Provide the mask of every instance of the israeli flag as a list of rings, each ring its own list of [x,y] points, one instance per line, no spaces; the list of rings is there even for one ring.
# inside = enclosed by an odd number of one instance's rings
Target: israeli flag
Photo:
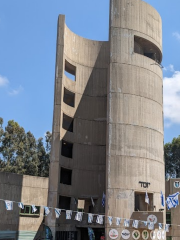
[[[108,220],[111,227],[112,224],[113,218],[112,216],[108,216]]]
[[[56,218],[59,218],[61,214],[61,209],[59,209],[55,208],[55,212]]]
[[[105,198],[106,196],[103,191],[102,204],[102,206],[105,207]]]
[[[75,220],[79,221],[80,223],[82,220],[83,212],[77,212],[75,216]]]
[[[117,217],[116,220],[116,225],[119,226],[121,222],[121,218]]]
[[[132,226],[132,227],[137,228],[138,228],[139,222],[138,220],[134,220]]]
[[[163,224],[161,223],[159,223],[159,230],[162,230],[163,228]]]
[[[72,215],[72,210],[66,210],[66,219],[71,219]]]
[[[19,208],[24,209],[24,204],[21,202],[19,202],[18,205]]]
[[[130,220],[129,219],[125,219],[124,222],[124,227],[129,227],[130,225]]]
[[[149,203],[149,198],[146,190],[145,199],[145,201],[148,205]]]
[[[103,215],[98,215],[96,221],[96,223],[101,224],[103,224]]]
[[[37,210],[38,209],[34,206],[36,205],[31,205],[32,207],[32,213],[35,213]]]
[[[148,225],[148,229],[150,230],[154,230],[154,222],[149,222]]]
[[[46,217],[50,212],[50,211],[48,207],[44,207],[45,215]]]
[[[170,224],[165,224],[165,231],[168,232],[169,232],[169,228]]]
[[[13,210],[13,202],[11,201],[5,200],[6,211],[7,210]]]
[[[178,198],[179,192],[175,193],[171,195],[168,196],[166,200],[166,202],[168,210],[174,207],[178,207],[176,206],[179,205],[179,201]]]
[[[88,213],[88,223],[92,223],[93,221],[93,219],[94,215],[92,213]]]
[[[161,190],[161,206],[164,207],[164,196]]]
[[[143,222],[145,227],[147,226],[147,221],[141,221]]]

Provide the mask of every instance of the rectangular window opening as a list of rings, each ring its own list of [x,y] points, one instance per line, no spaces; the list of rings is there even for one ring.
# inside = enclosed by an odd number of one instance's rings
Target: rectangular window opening
[[[61,155],[68,158],[72,158],[73,152],[73,143],[70,143],[66,141],[62,140],[62,142]]]
[[[68,185],[71,185],[72,174],[72,170],[69,169],[61,168],[60,181],[60,183]]]
[[[166,212],[166,224],[171,224],[171,212]]]
[[[66,76],[67,77],[73,81],[76,81],[76,67],[71,64],[66,60],[65,61],[65,71],[64,72]]]
[[[70,91],[65,88],[64,87],[64,91],[63,102],[72,107],[76,106],[75,105],[75,93],[74,93]]]
[[[135,192],[135,203],[134,207],[135,205],[134,211],[154,211],[153,200],[153,195],[152,193],[148,193],[149,200],[149,204],[148,205],[145,201],[145,194],[147,193],[139,192]]]
[[[61,209],[70,210],[71,197],[61,196],[59,196],[59,208]]]
[[[40,206],[35,206],[37,210],[38,211],[34,212],[33,213],[32,206],[26,205],[24,205],[24,209],[20,209],[20,215],[23,216],[33,216],[31,217],[35,216],[38,217],[36,216],[40,216]]]
[[[63,129],[64,129],[70,132],[73,132],[73,118],[70,117],[63,113],[63,121],[62,125]]]

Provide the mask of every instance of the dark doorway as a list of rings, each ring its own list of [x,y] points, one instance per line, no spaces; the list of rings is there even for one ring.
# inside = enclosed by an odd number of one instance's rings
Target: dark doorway
[[[93,229],[95,236],[95,240],[100,240],[100,237],[103,235],[101,234],[105,234],[105,229],[103,228],[93,228]],[[81,228],[81,240],[89,240],[88,232],[88,228]]]

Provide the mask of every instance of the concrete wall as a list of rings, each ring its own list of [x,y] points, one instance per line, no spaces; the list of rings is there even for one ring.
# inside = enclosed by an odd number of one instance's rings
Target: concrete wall
[[[134,35],[147,40],[153,44],[161,51],[162,49],[162,32],[161,19],[157,11],[145,2],[138,0],[111,0],[110,13],[110,28],[109,32],[110,48],[110,67],[107,97],[108,101],[107,133],[106,174],[106,191],[107,195],[106,214],[112,216],[117,216],[117,214],[123,218],[131,218],[134,208],[135,201],[134,196],[134,192],[146,192],[145,188],[141,187],[139,181],[151,183],[146,191],[153,194],[153,204],[158,212],[161,207],[160,202],[160,191],[165,192],[163,149],[163,123],[162,78],[162,69],[155,61],[147,57],[134,52]],[[108,235],[109,229],[116,226],[110,226],[106,223],[106,234]],[[119,229],[119,240],[122,230],[122,226]]]
[[[43,178],[24,175],[20,175],[16,174],[0,172],[0,199],[11,200],[11,201],[22,202],[26,205],[30,205],[33,204],[37,206],[47,206],[48,184],[48,178]],[[0,223],[0,240],[1,238],[1,233],[8,232],[16,232],[21,231],[19,232],[28,231],[33,232],[35,235],[43,221],[44,209],[41,207],[40,217],[24,217],[19,214],[20,210],[18,207],[17,203],[13,203],[13,211],[8,211],[6,210],[4,201],[0,201],[0,216],[1,214]]]
[[[59,195],[64,196],[71,197],[70,209],[77,210],[77,206],[74,202],[74,198],[90,200],[92,196],[96,202],[96,207],[93,211],[100,212],[106,211],[101,205],[102,196],[105,189],[105,175],[106,153],[106,126],[107,104],[107,83],[109,56],[109,42],[101,42],[85,39],[70,31],[65,24],[65,17],[61,15],[58,21],[57,51],[56,62],[55,92],[54,105],[52,154],[51,157],[50,171],[49,194],[48,205],[55,207],[59,207]],[[55,231],[73,231],[77,230],[75,221],[66,221],[63,216],[57,221],[53,215],[50,215],[47,220],[47,223],[56,234]],[[72,185],[60,184],[60,175],[61,167],[72,170]],[[73,155],[72,159],[61,155],[62,139],[73,144]],[[63,112],[74,119],[74,128],[72,133],[62,128]],[[64,74],[65,64],[65,59],[76,68],[76,81],[73,81]],[[75,94],[75,106],[72,107],[63,102],[64,91],[64,87]]]
[[[173,240],[179,239],[180,237],[180,227],[175,225],[180,225],[180,220],[179,216],[180,212],[180,208],[179,204],[176,208],[173,208],[169,210],[166,211],[171,213],[171,221],[172,227],[171,225],[170,230],[167,234],[167,236],[171,236]],[[166,197],[177,192],[180,192],[180,185],[177,189],[174,185],[174,184],[176,181],[180,182],[180,178],[176,178],[178,179],[170,179],[170,180],[166,182]]]

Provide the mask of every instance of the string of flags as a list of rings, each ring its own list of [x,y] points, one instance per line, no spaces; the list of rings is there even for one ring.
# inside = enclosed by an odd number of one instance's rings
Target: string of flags
[[[66,211],[66,218],[67,220],[72,218],[72,213],[75,212],[75,216],[74,220],[81,222],[84,214],[88,214],[88,223],[93,223],[94,217],[95,215],[96,217],[96,223],[101,224],[101,226],[104,222],[105,215],[101,215],[97,214],[89,213],[75,211],[63,209],[49,207],[45,206],[40,206],[44,208],[44,213],[46,217],[50,212],[50,209],[54,209],[55,214],[56,218],[60,217],[62,211]],[[130,227],[130,221],[134,221],[132,223],[132,227],[137,229],[139,226],[139,222],[141,222],[145,225],[143,226],[146,227],[150,230],[154,230],[154,227],[155,223],[150,221],[146,221],[131,219],[120,218],[120,217],[107,216],[108,221],[110,226],[112,225],[113,221],[113,219],[116,219],[116,226],[120,226],[122,220],[124,220],[123,225],[125,227]],[[168,210],[179,205],[179,202],[178,197],[180,193],[178,192],[167,197],[166,203]],[[10,211],[13,210],[13,203],[17,203],[20,209],[24,209],[24,205],[22,202],[18,202],[1,199],[0,200],[5,202],[5,204],[6,210]],[[158,223],[159,230],[162,230],[164,224],[164,229],[167,233],[169,230],[169,226],[171,225],[180,226],[180,225]],[[164,206],[165,204],[163,195],[161,190],[161,205]],[[149,203],[149,198],[147,193],[146,191],[145,197],[145,201],[148,205]],[[31,207],[32,207],[32,211],[34,214],[37,210],[36,206],[32,204]],[[102,205],[103,206],[105,206],[105,195],[103,192]],[[91,196],[91,200],[94,204],[94,202]]]

